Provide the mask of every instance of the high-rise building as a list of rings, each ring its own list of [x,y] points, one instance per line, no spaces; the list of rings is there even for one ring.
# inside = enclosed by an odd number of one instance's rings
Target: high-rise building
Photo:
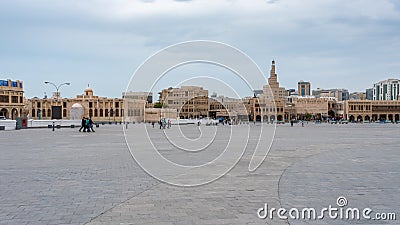
[[[307,96],[311,95],[311,84],[310,82],[306,82],[302,80],[298,82],[298,95],[301,96]]]
[[[366,100],[373,100],[373,88],[369,88],[367,89],[366,90]]]
[[[398,79],[388,79],[374,84],[373,93],[373,100],[397,100],[399,99],[400,89],[400,80]]]
[[[25,112],[24,111],[24,96],[23,85],[22,81],[16,80],[17,81],[7,80],[0,80],[0,116],[9,119],[14,119],[14,120],[18,117],[22,116]]]

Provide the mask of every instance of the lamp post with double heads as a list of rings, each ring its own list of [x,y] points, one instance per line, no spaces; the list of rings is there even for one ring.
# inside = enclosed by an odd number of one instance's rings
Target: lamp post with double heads
[[[60,87],[64,85],[68,85],[72,84],[68,82],[59,84],[60,85],[57,85],[51,82],[47,81],[46,81],[43,83],[53,85],[56,89],[56,100],[58,103],[59,96],[60,94],[59,89],[62,88]]]
[[[62,118],[61,109],[62,106],[58,106],[58,105],[60,93],[59,91],[62,86],[65,85],[70,85],[70,83],[69,82],[58,84],[60,85],[57,85],[51,82],[47,81],[46,81],[43,83],[53,85],[56,89],[56,104],[57,106],[54,106],[58,108],[59,107],[60,112],[59,116],[56,117],[59,119],[61,119]],[[52,113],[51,118],[53,119],[55,118],[54,109],[52,106]],[[53,121],[53,132],[54,130],[54,125],[55,125]]]

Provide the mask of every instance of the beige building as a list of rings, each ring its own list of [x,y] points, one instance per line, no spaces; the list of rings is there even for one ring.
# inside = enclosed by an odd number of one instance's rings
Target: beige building
[[[136,92],[131,91],[127,92],[123,92],[122,94],[122,97],[125,99],[142,100],[147,101],[147,103],[153,103],[153,93],[151,92]]]
[[[365,122],[385,121],[396,122],[400,121],[400,101],[384,100],[375,100],[377,101],[369,100],[351,100],[345,102],[344,110],[346,119],[352,122],[362,122],[367,121]]]
[[[338,111],[341,108],[338,108],[338,104],[335,98],[323,98],[307,97],[303,98],[299,97],[300,98],[295,98],[292,106],[289,106],[292,108],[291,113],[294,113],[296,119],[305,120],[309,119],[314,120],[322,120],[328,118],[336,118],[338,115]],[[287,118],[293,119],[293,115],[288,115]]]
[[[208,117],[209,104],[208,101],[208,90],[204,90],[202,87],[192,86],[183,86],[179,88],[173,88],[163,89],[159,94],[159,102],[162,104],[163,108],[174,109],[178,111],[179,117],[183,119]]]
[[[144,121],[145,122],[156,122],[161,121],[159,120],[163,118],[170,119],[177,119],[178,117],[178,113],[176,109],[156,108],[145,108]]]
[[[57,98],[57,93],[50,98],[43,98],[45,99],[35,98],[29,99],[27,102],[29,116],[34,119],[52,119],[52,106],[57,106],[61,107],[62,117],[64,119],[70,119],[72,109],[82,107],[83,111],[83,116],[90,117],[97,122],[121,122],[124,115],[123,102],[124,100],[121,98],[111,98],[95,96],[92,89],[89,87],[84,90],[84,92],[82,95],[78,95],[74,98]]]
[[[350,99],[348,100],[366,100],[366,93],[364,92],[353,92],[355,93],[351,93],[349,96]]]
[[[209,98],[209,117],[215,119],[220,118],[237,120],[238,121],[248,121],[248,113],[245,106],[244,102],[240,99],[230,98],[231,97],[217,96],[219,97],[215,97]]]
[[[24,116],[25,112],[24,105],[24,96],[23,85],[22,81],[16,80],[17,81],[7,80],[0,80],[0,116],[4,117],[8,119],[14,119],[14,120],[18,117]]]

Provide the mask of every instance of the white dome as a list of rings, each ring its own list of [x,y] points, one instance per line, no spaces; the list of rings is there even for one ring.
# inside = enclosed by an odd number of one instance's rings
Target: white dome
[[[74,103],[71,107],[72,108],[83,108],[83,106],[82,105],[78,103]]]
[[[86,92],[93,92],[92,88],[88,87],[83,91]]]

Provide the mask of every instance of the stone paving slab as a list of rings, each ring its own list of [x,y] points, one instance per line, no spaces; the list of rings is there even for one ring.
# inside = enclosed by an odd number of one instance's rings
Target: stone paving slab
[[[248,150],[235,168],[222,178],[210,184],[194,188],[175,187],[155,180],[143,171],[132,158],[126,146],[121,126],[101,126],[96,133],[80,133],[75,129],[61,129],[53,132],[49,129],[42,129],[0,132],[1,147],[0,152],[0,224],[164,224],[369,224],[370,221],[308,221],[262,220],[257,218],[257,210],[266,203],[271,207],[296,207],[307,206],[318,207],[334,202],[339,195],[347,195],[351,204],[374,207],[379,210],[399,211],[399,168],[400,158],[399,145],[400,129],[398,125],[371,124],[355,125],[318,125],[310,124],[305,127],[297,126],[279,125],[274,144],[266,160],[256,172],[250,174],[247,170],[256,141],[250,140]],[[162,153],[183,163],[184,157],[167,148]],[[190,157],[191,163],[209,160],[210,155],[202,157]],[[196,126],[184,128],[189,134],[196,138]],[[151,130],[155,137],[162,132],[157,129]],[[372,224],[399,224],[393,221]],[[228,127],[218,127],[222,131]],[[133,125],[128,129],[136,129]]]

